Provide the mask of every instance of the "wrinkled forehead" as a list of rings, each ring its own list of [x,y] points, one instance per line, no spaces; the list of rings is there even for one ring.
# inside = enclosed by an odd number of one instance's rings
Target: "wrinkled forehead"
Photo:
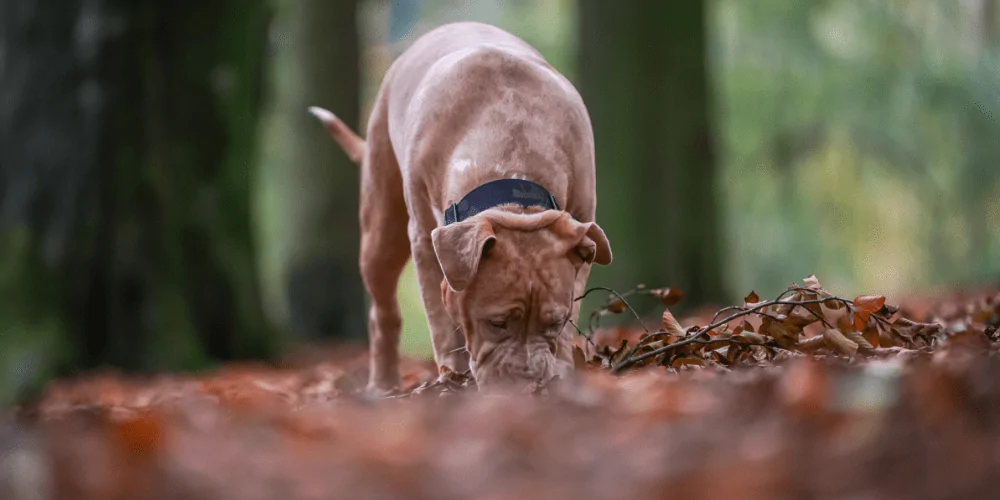
[[[572,287],[575,281],[575,269],[566,254],[567,250],[552,232],[544,229],[529,232],[501,229],[496,232],[497,240],[481,261],[477,279],[470,289],[473,302],[468,305],[484,306],[509,307],[516,304],[526,309],[534,309],[552,304],[563,304],[572,300]]]

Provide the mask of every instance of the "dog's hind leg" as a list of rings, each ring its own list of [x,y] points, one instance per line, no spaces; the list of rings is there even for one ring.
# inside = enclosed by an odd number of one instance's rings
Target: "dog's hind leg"
[[[408,216],[404,199],[401,174],[389,137],[385,99],[380,97],[375,104],[368,130],[367,145],[362,162],[360,204],[361,243],[359,264],[365,287],[371,299],[368,327],[370,350],[370,370],[368,390],[377,394],[391,393],[399,388],[399,340],[402,321],[397,296],[398,280],[411,253],[407,234]]]

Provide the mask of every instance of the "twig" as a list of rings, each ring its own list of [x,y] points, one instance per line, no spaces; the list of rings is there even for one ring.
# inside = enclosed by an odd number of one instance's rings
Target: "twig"
[[[578,301],[583,299],[588,296],[592,292],[598,290],[606,291],[616,296],[627,308],[634,316],[638,322],[643,328],[648,336],[650,333],[649,329],[644,324],[638,314],[630,304],[624,299],[623,295],[612,289],[605,287],[593,287],[584,292],[581,296],[576,299]],[[606,305],[602,310],[607,308]],[[591,316],[593,318],[593,312]]]
[[[716,328],[727,324],[735,319],[752,314],[769,315],[758,311],[772,305],[792,305],[794,311],[794,306],[804,306],[810,304],[821,304],[832,300],[844,303],[850,313],[854,314],[854,306],[852,301],[839,297],[832,296],[816,299],[797,301],[790,301],[778,300],[761,302],[747,309],[739,307],[740,311],[721,320],[715,321],[698,331],[693,337],[662,347],[635,357],[638,349],[642,347],[650,336],[643,338],[626,355],[622,361],[612,367],[612,372],[616,373],[638,362],[667,352],[678,347],[695,343],[699,337]],[[834,327],[825,319],[807,307],[805,308],[831,328]],[[884,322],[889,321],[872,312],[870,316]],[[800,290],[815,291],[808,289],[791,288],[785,292]],[[785,294],[779,295],[779,299]],[[732,307],[726,309],[732,311]],[[724,339],[712,339],[712,341]]]
[[[573,326],[581,336],[587,340],[589,344],[594,350],[595,354],[597,352],[597,348],[596,344],[592,341],[592,336],[589,336],[582,331],[571,319],[566,321]]]
[[[808,291],[812,293],[816,293],[816,290],[803,288],[796,286],[788,288],[776,297],[770,304],[776,304],[793,305],[792,309],[788,312],[790,313],[794,310],[795,306],[800,306],[804,303],[784,301],[782,300],[784,296],[792,292],[799,291]],[[727,311],[734,310],[742,310],[744,306],[730,306],[719,310],[712,317],[711,322],[715,322],[720,314]],[[805,308],[808,312],[824,323],[828,328],[833,328],[833,325],[829,323],[826,319],[819,314],[809,308]]]
[[[737,340],[730,338],[711,338],[704,340],[699,338],[706,332],[702,331],[691,337],[686,339],[660,348],[650,352],[637,356],[633,358],[624,360],[612,368],[612,373],[616,373],[633,364],[658,355],[671,350],[688,345],[695,344],[705,345],[719,342],[738,343]]]

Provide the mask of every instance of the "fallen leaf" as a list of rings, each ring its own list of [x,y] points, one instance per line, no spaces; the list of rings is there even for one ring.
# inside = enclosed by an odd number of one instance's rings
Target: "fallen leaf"
[[[878,332],[878,343],[880,348],[891,348],[901,346],[897,339],[899,335],[890,328],[885,327],[878,323],[875,324]]]
[[[832,310],[839,310],[845,307],[844,303],[842,301],[834,299],[825,300],[822,304]]]
[[[762,321],[759,333],[774,339],[779,346],[786,349],[790,349],[794,348],[798,341],[798,337],[801,332],[801,328],[797,328],[792,325],[786,324],[780,321],[776,321],[765,315]]]
[[[754,332],[755,330],[752,324],[750,324],[745,318],[737,327],[734,331],[734,335],[738,335],[744,332]]]
[[[729,338],[735,333],[724,325],[719,327],[708,332],[712,337],[719,338]]]
[[[898,312],[898,307],[886,304],[876,313],[886,318],[889,318]]]
[[[704,359],[693,357],[679,357],[674,360],[671,365],[674,369],[678,369],[682,366],[691,365],[703,367],[706,363]]]
[[[650,293],[656,296],[664,306],[668,306],[675,305],[683,299],[684,294],[679,288],[673,287],[666,288],[656,289],[650,291]]]
[[[856,330],[864,330],[868,321],[869,321],[870,314],[864,311],[859,310],[855,312],[853,319],[853,325]]]
[[[744,331],[739,334],[738,337],[746,339],[749,344],[754,345],[762,345],[766,342],[766,338],[764,336],[754,332],[752,330],[748,331]]]
[[[800,329],[819,321],[822,316],[822,313],[818,304],[810,304],[806,305],[801,305],[793,306],[789,313],[787,313],[787,318],[785,322]],[[814,305],[815,309],[809,307]]]
[[[867,325],[867,327],[860,333],[866,341],[875,348],[882,346],[879,339],[879,333],[878,322],[874,322]]]
[[[869,354],[873,352],[875,348],[862,334],[854,330],[843,333],[845,337],[857,345],[857,350],[863,354]]]
[[[609,356],[609,359],[612,365],[612,366],[617,364],[621,362],[621,361],[628,352],[628,342],[626,339],[622,339],[621,343],[619,348]]]
[[[799,342],[797,346],[797,349],[803,352],[810,353],[825,345],[825,335],[815,335],[815,336],[805,339]]]
[[[812,274],[803,280],[804,287],[815,290],[821,290],[822,288],[815,274]]]
[[[738,354],[741,347],[737,344],[731,344],[711,351],[712,359],[721,364],[728,366],[732,365],[734,359]]]
[[[878,311],[885,305],[885,297],[878,295],[859,295],[854,299],[853,303],[856,309],[870,314]],[[867,316],[864,317],[867,321]]]
[[[610,312],[614,314],[620,314],[626,310],[626,305],[624,301],[619,299],[613,301],[606,306],[606,309]]]
[[[584,353],[582,349],[578,346],[573,346],[573,352],[574,368],[577,370],[583,370],[586,366],[586,358]]]
[[[678,337],[685,335],[685,330],[668,309],[665,309],[662,316],[661,324],[663,331]]]
[[[827,346],[834,351],[853,357],[858,352],[858,344],[845,336],[841,331],[834,329],[826,329],[823,334],[826,341]]]
[[[744,299],[745,307],[749,307],[760,302],[760,299],[758,295],[755,291],[751,291]]]

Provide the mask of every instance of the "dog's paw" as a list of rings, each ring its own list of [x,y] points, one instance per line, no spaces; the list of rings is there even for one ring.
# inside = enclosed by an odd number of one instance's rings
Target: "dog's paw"
[[[400,388],[396,385],[369,383],[365,390],[365,396],[374,399],[383,399],[395,397],[401,394]]]

